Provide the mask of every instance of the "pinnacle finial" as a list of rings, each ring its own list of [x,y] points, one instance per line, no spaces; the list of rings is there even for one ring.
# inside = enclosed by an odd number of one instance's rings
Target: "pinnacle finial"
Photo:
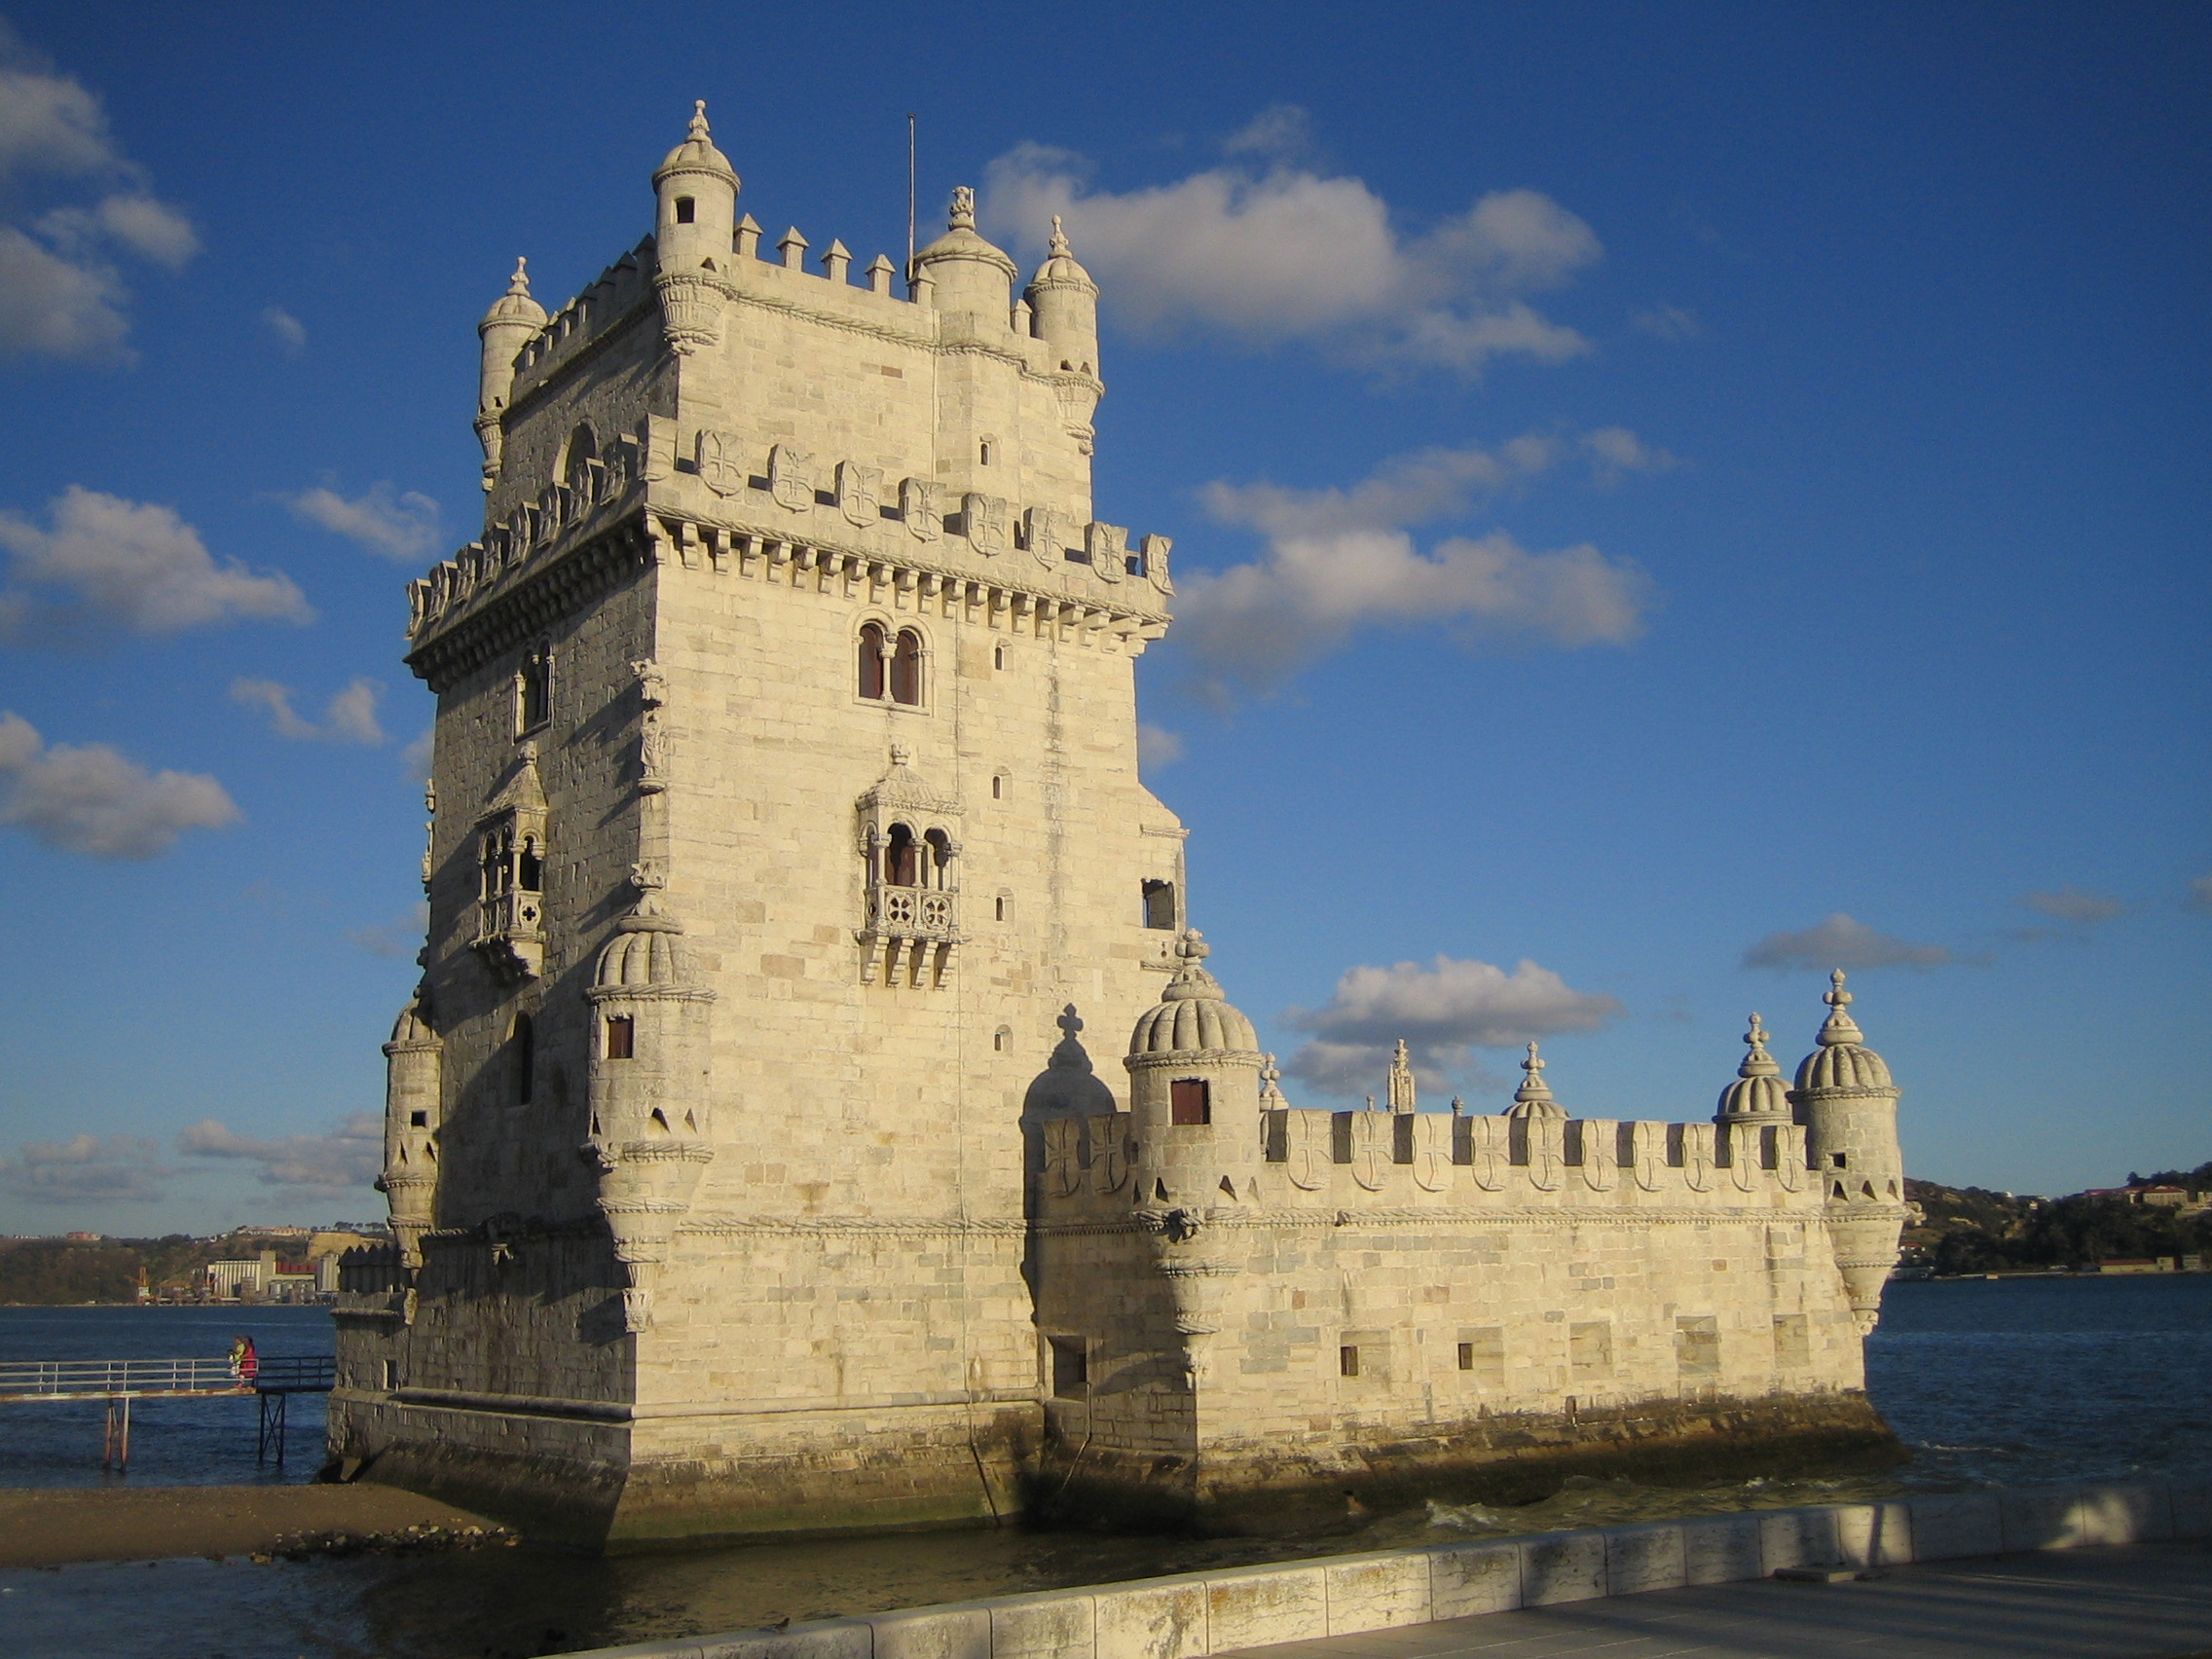
[[[1071,248],[1063,230],[1062,217],[1055,213],[1051,219],[1051,231],[1050,241],[1050,252],[1052,257],[1071,257]]]
[[[706,114],[706,103],[704,99],[697,99],[694,103],[694,112],[689,124],[687,136],[692,139],[703,140],[710,137],[710,129]]]
[[[949,212],[949,228],[956,230],[963,229],[973,230],[975,223],[975,197],[973,189],[967,186],[955,187],[952,194]]]
[[[527,257],[518,256],[515,269],[511,276],[507,292],[512,295],[527,297],[531,294],[527,271]]]
[[[1085,1027],[1085,1023],[1079,1015],[1076,1006],[1070,1002],[1053,1021],[1065,1038],[1072,1041]]]
[[[1825,1047],[1862,1043],[1862,1034],[1848,1010],[1855,997],[1843,988],[1847,976],[1840,968],[1833,971],[1830,976],[1831,989],[1822,998],[1831,1011],[1818,1036],[1818,1042]]]
[[[1210,945],[1205,943],[1201,931],[1188,928],[1179,939],[1176,947],[1177,954],[1187,962],[1195,965],[1210,955]]]
[[[1768,1034],[1763,1026],[1760,1015],[1755,1012],[1750,1015],[1749,1028],[1743,1038],[1749,1050],[1739,1068],[1739,1077],[1780,1076],[1779,1068],[1766,1051]]]

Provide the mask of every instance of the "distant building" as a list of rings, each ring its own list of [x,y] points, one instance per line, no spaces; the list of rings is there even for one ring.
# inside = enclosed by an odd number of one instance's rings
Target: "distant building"
[[[2147,1186],[2139,1190],[2139,1201],[2148,1206],[2166,1208],[2181,1208],[2189,1204],[2191,1198],[2189,1191],[2183,1187],[2171,1185]]]

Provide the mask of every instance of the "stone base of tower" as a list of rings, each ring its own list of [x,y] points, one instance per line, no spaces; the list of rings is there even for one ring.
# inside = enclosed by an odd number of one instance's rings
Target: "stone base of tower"
[[[1759,1477],[1826,1476],[1891,1467],[1909,1456],[1862,1392],[1840,1392],[1765,1398],[1652,1401],[1573,1415],[1503,1414],[1427,1433],[1291,1450],[1266,1443],[1217,1444],[1194,1456],[1108,1452],[1055,1435],[1032,1486],[1031,1515],[1048,1522],[1141,1528],[1185,1527],[1226,1535],[1298,1530],[1346,1515],[1347,1497],[1377,1511],[1417,1505],[1422,1500],[1514,1504],[1541,1501],[1570,1476],[1631,1479],[1661,1486],[1699,1486]]]
[[[910,1408],[858,1416],[834,1411],[708,1419],[585,1422],[535,1413],[427,1406],[343,1392],[332,1398],[329,1445],[336,1465],[361,1478],[435,1496],[512,1526],[534,1540],[607,1552],[743,1541],[990,1525],[1017,1516],[1042,1431],[1041,1413],[1033,1404]]]

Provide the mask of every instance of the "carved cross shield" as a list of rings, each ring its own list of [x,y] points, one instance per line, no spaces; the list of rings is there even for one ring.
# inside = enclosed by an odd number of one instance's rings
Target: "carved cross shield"
[[[777,503],[792,511],[806,511],[816,503],[812,455],[780,443],[771,450],[769,465],[771,494]]]
[[[858,528],[872,526],[879,518],[878,491],[882,480],[882,469],[845,461],[838,464],[836,474],[836,492],[841,511],[848,522]]]
[[[995,556],[1005,551],[1008,540],[1008,503],[1001,498],[971,493],[964,497],[963,519],[967,539],[977,553],[986,556]]]
[[[907,533],[923,542],[934,542],[941,537],[942,486],[937,481],[907,478],[901,484],[901,508]]]
[[[1350,1113],[1350,1131],[1349,1163],[1354,1180],[1366,1191],[1379,1191],[1385,1182],[1392,1160],[1390,1115],[1373,1112]]]
[[[697,433],[695,462],[700,479],[717,495],[726,498],[738,495],[746,488],[749,474],[742,458],[741,442],[734,433],[702,429]]]
[[[1101,580],[1118,583],[1126,573],[1126,529],[1098,523],[1091,523],[1086,527],[1086,545],[1093,571]]]

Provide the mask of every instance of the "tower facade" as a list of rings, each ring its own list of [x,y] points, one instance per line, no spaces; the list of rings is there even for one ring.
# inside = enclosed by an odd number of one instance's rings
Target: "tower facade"
[[[654,233],[548,317],[520,267],[480,326],[484,533],[409,588],[408,664],[437,694],[423,979],[390,1035],[385,1178],[397,1247],[346,1272],[330,1440],[343,1462],[586,1545],[965,1523],[1045,1501],[1104,1516],[1259,1510],[1556,1454],[1812,1436],[1823,1446],[1880,1442],[1861,1358],[1902,1217],[1892,1084],[1849,1018],[1839,977],[1817,1051],[1786,1090],[1758,1024],[1714,1124],[1582,1118],[1554,1098],[1533,1043],[1507,1113],[1424,1112],[1404,1043],[1368,1112],[1299,1109],[1186,925],[1182,826],[1139,782],[1133,662],[1170,622],[1169,543],[1101,521],[1091,499],[1099,292],[1056,222],[1033,278],[977,232],[970,191],[905,273],[787,229],[769,249],[701,109],[652,176]]]
[[[1090,283],[1060,240],[1032,305],[1010,258],[977,233],[968,192],[898,293],[888,259],[855,273],[840,241],[809,269],[795,229],[768,252],[701,111],[652,177],[655,233],[548,318],[519,270],[482,326],[485,532],[412,588],[407,661],[438,695],[424,981],[392,1038],[387,1174],[405,1287],[348,1298],[334,1448],[392,1480],[474,1498],[578,1540],[961,1520],[1009,1510],[1039,1427],[1039,1355],[1024,1277],[1022,1104],[1075,1011],[1126,1010],[1156,999],[1181,918],[1182,827],[1138,782],[1132,662],[1169,621],[1168,544],[1096,520],[1089,469],[1098,369]]]

